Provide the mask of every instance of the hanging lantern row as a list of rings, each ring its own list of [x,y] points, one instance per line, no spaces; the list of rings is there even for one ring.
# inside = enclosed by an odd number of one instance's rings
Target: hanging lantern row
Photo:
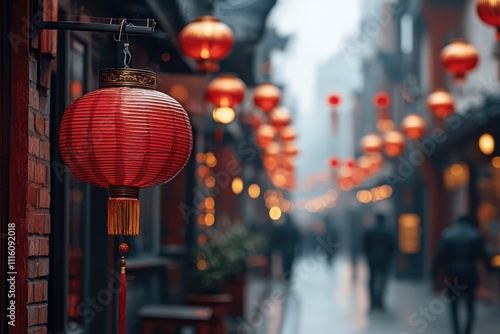
[[[383,163],[383,159],[381,153],[372,153],[369,155],[363,155],[356,160],[348,158],[342,164],[339,158],[335,157],[330,159],[329,164],[331,168],[333,181],[342,191],[348,191],[360,185],[365,180],[379,171]]]

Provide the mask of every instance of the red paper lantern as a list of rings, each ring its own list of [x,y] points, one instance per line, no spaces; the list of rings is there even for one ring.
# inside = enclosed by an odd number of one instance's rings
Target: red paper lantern
[[[294,140],[297,138],[297,134],[296,130],[293,127],[289,126],[285,126],[280,132],[280,136],[282,141],[285,142],[289,142]]]
[[[349,158],[344,161],[344,165],[348,168],[352,169],[353,168],[356,166],[356,163],[354,159],[350,158]]]
[[[404,151],[405,145],[405,139],[402,133],[398,131],[389,131],[384,134],[384,150],[387,156],[393,158],[397,157]]]
[[[339,167],[340,163],[340,160],[336,157],[334,157],[330,159],[329,163],[330,167],[335,168]]]
[[[464,81],[466,74],[477,66],[479,59],[478,51],[469,43],[464,39],[456,39],[444,48],[441,53],[441,58],[444,66],[454,77],[458,82]]]
[[[406,134],[407,137],[413,140],[416,140],[422,137],[426,131],[426,123],[424,119],[419,115],[415,114],[407,115],[402,121],[401,126],[402,131]]]
[[[483,22],[496,28],[496,36],[497,40],[500,40],[500,0],[477,0],[476,7],[478,15]]]
[[[292,119],[290,114],[286,108],[282,107],[277,107],[270,113],[269,118],[269,124],[273,126],[279,131],[290,124]]]
[[[452,95],[442,89],[438,89],[427,97],[427,104],[428,108],[432,111],[435,116],[442,119],[447,117],[451,115],[454,111],[454,99]]]
[[[277,132],[275,128],[274,127],[267,124],[263,124],[265,125],[261,125],[257,131],[256,137],[256,141],[258,145],[262,148],[264,148],[273,142],[276,136]]]
[[[274,85],[269,83],[265,83],[260,85],[255,88],[253,97],[255,105],[267,113],[272,111],[276,107],[277,107],[281,99],[281,93],[279,89]]]
[[[172,179],[187,163],[192,147],[192,133],[188,115],[179,103],[169,96],[156,90],[156,76],[153,72],[131,69],[109,69],[100,71],[99,76],[100,82],[99,89],[82,96],[71,104],[64,113],[59,131],[60,149],[61,155],[69,169],[81,180],[92,185],[109,189],[108,214],[108,233],[112,235],[135,235],[139,233],[139,189],[162,184]]]
[[[329,105],[332,107],[338,107],[341,103],[342,102],[340,94],[334,93],[333,93],[329,95],[327,100]]]
[[[284,144],[283,149],[283,154],[288,157],[292,157],[297,155],[299,152],[299,150],[296,145],[292,142],[288,142]]]
[[[374,97],[373,101],[375,106],[379,108],[383,108],[389,106],[391,101],[390,96],[386,93],[382,92],[378,92]]]
[[[227,57],[233,46],[234,42],[234,37],[230,28],[218,19],[212,16],[203,16],[196,19],[181,30],[179,37],[179,41],[182,51],[189,57],[197,61],[198,66],[197,70],[201,72],[216,72],[219,68],[217,62]]]
[[[206,92],[207,99],[213,104],[217,107],[228,107],[232,108],[237,105],[241,103],[245,95],[246,90],[246,86],[244,82],[240,79],[234,75],[227,74],[223,74],[214,79],[207,85]]]
[[[361,150],[362,150],[364,154],[370,154],[379,153],[382,151],[383,145],[383,141],[381,137],[379,135],[375,134],[369,134],[361,138],[360,144]]]

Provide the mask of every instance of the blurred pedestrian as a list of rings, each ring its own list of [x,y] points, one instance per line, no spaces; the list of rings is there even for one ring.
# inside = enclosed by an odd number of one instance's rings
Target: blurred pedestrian
[[[272,234],[271,240],[272,250],[280,252],[284,279],[287,283],[291,279],[292,275],[293,266],[300,240],[300,233],[289,214],[283,215],[282,222],[277,222]]]
[[[385,216],[379,213],[376,217],[376,221],[375,225],[366,231],[363,240],[363,245],[369,268],[369,280],[368,284],[370,295],[370,310],[372,311],[378,309],[385,311],[383,300],[385,289],[387,282],[392,257],[394,250],[394,239],[392,233],[385,228]]]
[[[325,228],[324,235],[323,239],[330,245],[339,245],[340,237],[340,233],[333,215],[331,213],[324,215],[324,222]],[[336,253],[337,249],[331,249],[331,247],[324,247],[324,249],[328,264],[332,267],[334,257]]]
[[[478,229],[471,223],[470,216],[465,215],[459,218],[455,224],[445,230],[441,237],[435,259],[432,272],[434,278],[438,277],[438,272],[441,265],[444,265],[448,283],[455,286],[454,295],[451,301],[451,313],[453,333],[458,334],[462,333],[471,334],[474,321],[474,316],[475,290],[478,284],[477,260],[482,260],[489,272],[491,269],[491,258],[486,249],[485,243]],[[458,320],[458,307],[460,300],[464,300],[467,308],[467,318],[465,328],[465,332],[461,332]]]

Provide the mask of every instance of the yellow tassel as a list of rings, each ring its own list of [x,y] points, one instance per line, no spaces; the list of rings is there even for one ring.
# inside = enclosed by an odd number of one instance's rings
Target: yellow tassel
[[[140,208],[140,203],[138,199],[130,198],[109,198],[108,203],[108,235],[139,235],[139,230]]]

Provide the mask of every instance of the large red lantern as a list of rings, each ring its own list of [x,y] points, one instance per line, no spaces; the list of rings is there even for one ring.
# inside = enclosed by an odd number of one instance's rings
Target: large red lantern
[[[500,40],[500,0],[477,0],[476,7],[478,15],[483,22],[496,28],[496,36],[497,40]]]
[[[416,140],[422,137],[426,131],[426,124],[424,119],[420,115],[412,114],[407,116],[403,119],[401,124],[401,128],[403,132],[409,139]]]
[[[269,118],[269,124],[273,126],[278,130],[280,130],[287,126],[291,123],[292,118],[290,114],[286,108],[282,107],[277,107],[270,113]]]
[[[137,235],[139,231],[140,204],[138,199],[139,189],[159,185],[171,180],[187,163],[192,147],[192,133],[188,115],[179,103],[169,96],[156,90],[156,76],[153,72],[131,69],[107,69],[99,72],[99,89],[82,96],[71,104],[64,113],[59,131],[60,149],[61,155],[69,169],[81,180],[95,186],[109,188],[108,213],[108,234],[113,235]]]
[[[427,103],[428,109],[432,111],[435,116],[441,119],[445,118],[451,115],[454,111],[454,99],[452,95],[442,89],[438,89],[427,97]]]
[[[398,131],[389,131],[384,134],[384,150],[387,156],[393,158],[397,157],[404,151],[405,145],[405,139],[402,133]]]
[[[479,56],[477,50],[469,43],[464,39],[455,39],[441,51],[441,58],[444,66],[454,77],[459,82],[464,81],[467,73],[476,67],[479,61]]]
[[[225,124],[231,123],[235,118],[235,114],[234,107],[242,102],[246,91],[246,86],[243,81],[234,75],[224,74],[211,81],[206,88],[207,99],[216,107],[213,112],[213,117],[215,121]]]
[[[361,150],[362,150],[364,154],[370,154],[379,153],[382,151],[383,145],[383,141],[381,137],[379,135],[375,134],[368,134],[361,138],[360,144]]]
[[[269,83],[265,83],[258,86],[254,89],[253,98],[255,105],[267,113],[271,112],[273,109],[277,107],[281,99],[281,93],[279,89],[274,85]]]
[[[277,133],[276,129],[274,127],[267,124],[262,124],[258,129],[256,135],[256,141],[258,145],[262,148],[264,148],[274,142],[275,136],[276,138]]]
[[[233,46],[234,42],[234,37],[230,28],[215,17],[211,16],[203,16],[196,19],[181,30],[179,36],[179,40],[182,51],[189,57],[197,61],[198,65],[197,70],[201,72],[216,72],[219,68],[217,62],[227,57]]]

